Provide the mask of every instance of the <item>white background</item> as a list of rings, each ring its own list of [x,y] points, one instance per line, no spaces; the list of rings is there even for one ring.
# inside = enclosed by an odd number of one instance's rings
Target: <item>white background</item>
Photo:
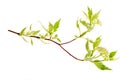
[[[46,27],[49,21],[54,22],[60,18],[61,18],[61,23],[59,31],[60,37],[61,37],[63,41],[67,41],[73,38],[74,34],[78,34],[77,30],[75,27],[75,22],[78,17],[83,17],[82,10],[86,10],[88,5],[89,6],[94,10],[92,11],[97,11],[101,9],[100,18],[102,22],[102,27],[97,26],[93,32],[88,36],[94,39],[97,36],[101,35],[102,37],[102,41],[101,45],[107,48],[108,48],[109,51],[118,50],[118,56],[120,56],[119,49],[120,40],[119,36],[120,32],[119,29],[120,25],[120,21],[119,0],[1,0],[0,3],[0,57],[0,80],[120,80],[120,60],[115,61],[111,62],[105,62],[105,65],[106,64],[114,70],[110,71],[101,71],[96,68],[92,63],[86,62],[80,62],[75,60],[54,44],[52,43],[48,44],[44,44],[42,43],[38,40],[34,39],[34,46],[29,45],[31,44],[26,43],[18,36],[7,31],[9,29],[14,30],[19,32],[23,27],[28,26],[31,24],[37,29],[41,28],[39,22],[42,22]],[[85,52],[83,44],[80,39],[70,44],[65,46],[71,53],[78,57],[82,55]]]

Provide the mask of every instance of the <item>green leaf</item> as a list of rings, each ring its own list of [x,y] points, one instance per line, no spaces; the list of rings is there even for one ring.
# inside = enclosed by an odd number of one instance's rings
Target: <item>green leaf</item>
[[[80,29],[80,25],[77,19],[76,23],[76,27],[79,29]]]
[[[88,29],[90,26],[90,24],[85,21],[80,19],[80,23],[86,27]]]
[[[87,40],[91,43],[92,43],[93,45],[94,41],[88,38],[84,38]]]
[[[35,31],[33,31],[31,32],[31,36],[35,36],[36,35],[41,31],[39,30]]]
[[[48,32],[48,30],[46,29],[44,25],[43,26],[41,22],[40,24],[45,31]]]
[[[28,42],[23,36],[22,39],[26,42]]]
[[[31,24],[29,29],[32,30],[32,24]]]
[[[88,17],[87,13],[83,11],[84,15],[87,17]]]
[[[61,42],[60,38],[57,38],[57,41],[60,42]]]
[[[32,46],[33,44],[33,40],[31,38],[30,42]]]
[[[86,44],[86,49],[89,54],[91,51],[89,45],[89,41],[87,39]]]
[[[49,22],[49,24],[48,31],[50,35],[53,33],[53,24]]]
[[[89,60],[93,59],[91,58],[93,55],[92,49],[91,51],[90,49],[90,43],[88,39],[86,42],[86,48],[87,54],[85,55],[85,59],[87,60],[91,59]]]
[[[82,37],[88,32],[86,31],[84,32],[79,36]]]
[[[101,27],[102,23],[102,22],[98,19],[97,18],[96,24],[100,25]]]
[[[98,19],[99,15],[101,10],[99,11],[92,16],[92,21],[96,19]]]
[[[75,39],[79,38],[81,36],[75,35],[74,34]]]
[[[20,33],[20,36],[24,35],[26,28],[26,27],[22,29]]]
[[[93,12],[92,14],[92,9],[88,7],[88,19],[91,20],[92,16]]]
[[[93,47],[94,49],[99,46],[99,45],[101,41],[101,37],[99,35],[99,38],[98,36],[93,44]]]
[[[55,22],[54,27],[54,32],[56,32],[59,27],[60,21],[62,19],[59,19],[59,20]]]
[[[54,39],[58,38],[58,35],[56,34],[51,38]]]
[[[97,47],[96,49],[104,59],[105,60],[109,60],[108,51],[106,48],[101,47]]]
[[[116,55],[117,51],[112,51],[114,52],[110,52],[109,56],[110,60],[113,60],[114,56]]]
[[[98,68],[101,70],[112,70],[110,68],[104,65],[101,61],[97,60],[96,60],[93,62],[97,67]]]

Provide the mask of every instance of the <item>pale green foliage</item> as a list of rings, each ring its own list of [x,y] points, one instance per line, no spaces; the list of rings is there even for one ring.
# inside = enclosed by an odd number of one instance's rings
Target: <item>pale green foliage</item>
[[[26,27],[22,29],[20,33],[20,37],[21,36],[25,34]]]
[[[104,70],[112,70],[106,66],[101,62],[103,61],[96,60],[93,62],[99,69]]]
[[[99,37],[98,36],[93,44],[93,47],[94,49],[99,46],[100,42],[101,42],[101,38]]]
[[[20,35],[23,36],[35,36],[41,31],[39,30],[32,30],[32,26],[31,24],[28,31],[26,27],[21,30]]]
[[[109,60],[109,56],[108,55],[109,53],[107,49],[103,47],[97,47],[96,49],[100,54],[103,58],[105,60]]]
[[[30,42],[32,46],[33,44],[33,40],[31,38]]]
[[[114,52],[110,52],[109,57],[110,60],[114,60],[114,56],[116,55],[117,51],[112,51]]]
[[[40,37],[53,39],[58,40],[56,41],[61,42],[60,37],[59,39],[57,34],[54,33],[58,30],[60,23],[61,19],[58,20],[53,24],[49,22],[48,29],[47,29],[43,26],[42,26],[46,32],[46,34],[41,36]]]
[[[81,38],[85,39],[86,41],[85,45],[86,51],[86,53],[84,57],[83,61],[89,61],[95,64],[99,69],[104,70],[111,70],[111,69],[105,66],[102,62],[103,61],[109,61],[114,60],[114,56],[116,55],[116,51],[114,51],[109,53],[109,51],[105,48],[100,46],[101,41],[101,39],[102,41],[101,36],[99,36],[94,40],[87,38],[85,38],[85,35],[89,32],[90,32],[94,29],[95,25],[101,25],[101,21],[97,18],[99,18],[99,15],[101,10],[99,10],[99,11],[94,13],[92,9],[93,8],[88,7],[86,12],[83,11],[83,13],[87,19],[81,19],[81,18],[76,20],[76,28],[78,29],[79,33],[79,35],[75,35],[75,38],[74,37],[73,41],[76,39]],[[45,31],[45,33],[43,34],[40,33],[40,30],[32,30],[32,23],[29,28],[28,30],[26,27],[21,30],[20,32],[20,36],[22,36],[23,40],[27,42],[30,42],[32,46],[33,44],[33,42],[32,37],[36,37],[40,39],[41,41],[45,43],[44,40],[49,40],[54,42],[60,45],[61,41],[61,39],[57,36],[59,35],[55,32],[57,32],[60,25],[60,23],[61,19],[59,19],[54,23],[49,22],[47,29],[45,26],[41,25]],[[29,41],[24,38],[24,36],[26,36],[31,37]],[[85,27],[85,31],[81,30],[81,27]],[[72,42],[72,41],[68,42],[65,44]],[[57,41],[54,41],[55,40]]]

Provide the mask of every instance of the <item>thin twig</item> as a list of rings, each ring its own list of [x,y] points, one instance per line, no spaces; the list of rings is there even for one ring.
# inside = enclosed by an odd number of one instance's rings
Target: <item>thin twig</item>
[[[60,47],[62,48],[60,49],[62,49],[68,54],[75,59],[81,61],[85,61],[82,59],[80,59],[76,57],[73,55],[62,46],[63,44],[67,44],[77,39],[74,39],[70,41],[62,43],[61,44],[53,40],[49,39],[43,39],[49,41],[50,41],[56,44]],[[8,31],[18,35],[20,35],[20,33],[10,30],[8,30]],[[31,37],[39,39],[41,38],[38,36],[29,36],[27,37]]]
[[[62,45],[70,43],[76,40],[77,39],[73,39],[71,40],[60,44]]]

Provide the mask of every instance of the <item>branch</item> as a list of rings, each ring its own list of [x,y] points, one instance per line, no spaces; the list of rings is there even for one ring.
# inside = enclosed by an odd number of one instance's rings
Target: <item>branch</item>
[[[62,45],[70,43],[76,40],[77,39],[73,39],[71,40],[60,44]]]
[[[70,41],[62,43],[61,44],[53,40],[45,38],[45,40],[50,41],[56,44],[60,47],[62,48],[60,49],[62,49],[69,55],[75,59],[81,61],[85,61],[82,59],[80,59],[76,57],[73,55],[62,46],[63,44],[67,44],[77,39],[74,39]],[[7,30],[10,32],[16,34],[20,36],[20,33],[10,30]],[[31,37],[39,39],[41,38],[38,36],[29,36],[27,37]]]

